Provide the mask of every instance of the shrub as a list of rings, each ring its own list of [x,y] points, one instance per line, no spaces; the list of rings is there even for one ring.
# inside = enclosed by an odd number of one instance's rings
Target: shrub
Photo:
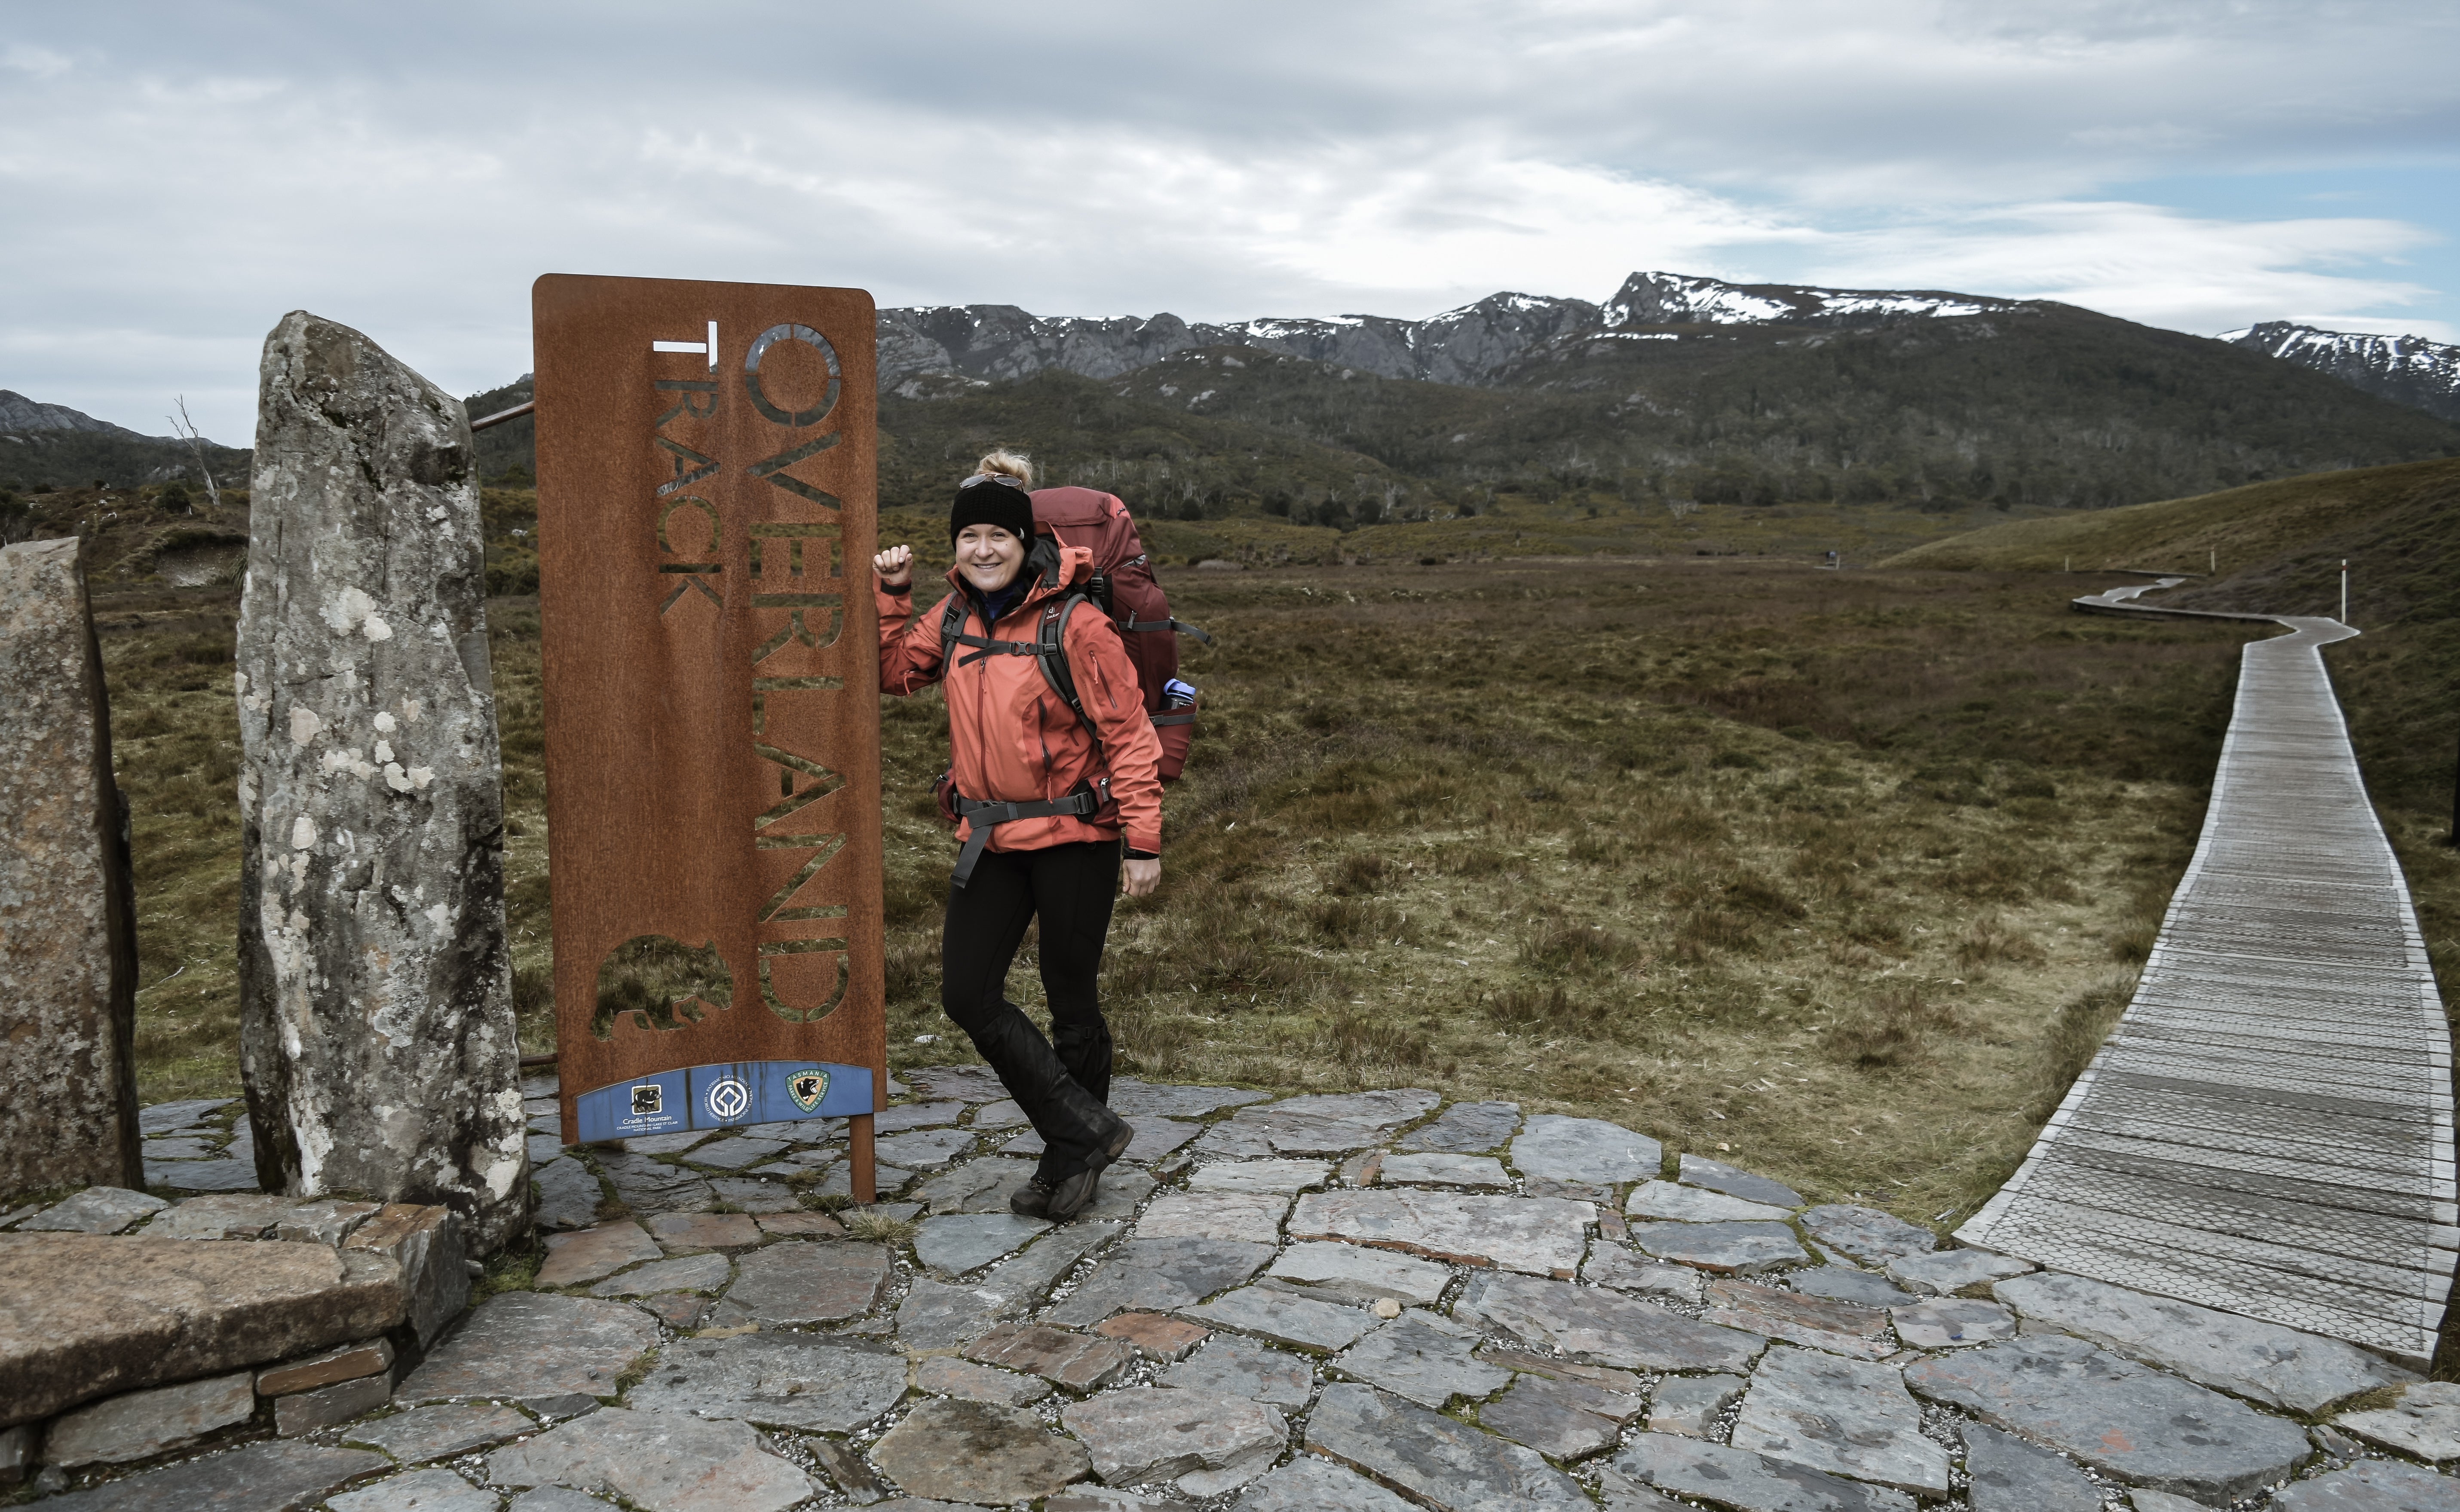
[[[544,966],[517,967],[512,973],[512,1004],[518,1024],[522,1026],[551,1027],[554,1008],[552,969]]]
[[[1454,845],[1440,852],[1438,864],[1446,871],[1460,877],[1480,877],[1507,873],[1526,873],[1526,862],[1491,847],[1474,844]]]
[[[1724,890],[1725,900],[1733,906],[1771,917],[1798,920],[1807,916],[1807,910],[1803,905],[1774,884],[1763,878],[1746,873],[1727,884]]]
[[[2023,902],[2038,887],[2060,883],[2057,865],[2035,854],[2002,845],[1951,869],[1944,881],[1957,896],[1981,901],[2010,903]]]
[[[2125,917],[2107,938],[2112,959],[2128,963],[2140,963],[2148,959],[2165,918],[2171,889],[2168,884],[2148,884],[2138,889]]]
[[[712,940],[697,947],[660,934],[633,936],[611,950],[599,966],[596,1008],[590,1027],[600,1040],[611,1040],[617,1018],[629,1014],[637,1029],[673,1031],[703,1019],[706,1006],[723,1010],[732,1004],[732,978]]]
[[[1957,954],[1960,964],[1969,969],[1996,963],[2034,966],[2045,964],[2047,956],[2037,942],[2029,935],[2007,925],[2004,919],[1992,916],[1973,920],[1957,941]]]
[[[1569,846],[1567,854],[1573,862],[1591,864],[1607,864],[1622,861],[1625,848],[1612,831],[1587,831],[1576,838]]]
[[[1483,994],[1478,1005],[1480,1015],[1496,1026],[1516,1031],[1538,1029],[1559,1030],[1588,1027],[1605,1022],[1608,1010],[1598,1002],[1571,997],[1563,986],[1557,984],[1548,988],[1510,987]]]
[[[167,638],[157,647],[152,659],[156,666],[223,666],[235,661],[235,636],[230,634],[193,634]]]
[[[1426,1033],[1399,1022],[1388,1013],[1343,1012],[1336,1014],[1327,1027],[1326,1037],[1334,1059],[1347,1067],[1377,1065],[1417,1066],[1426,1064],[1432,1056],[1432,1045]]]
[[[2062,1006],[2042,1041],[2038,1077],[2027,1115],[2036,1124],[2047,1119],[2108,1039],[2131,999],[2135,985],[2132,976],[2119,976],[2086,990]]]
[[[486,567],[486,592],[493,597],[523,596],[539,592],[539,562],[535,552],[526,549],[507,550]]]
[[[1926,1056],[1931,1034],[1962,1029],[1962,1020],[1953,1008],[1929,1001],[1913,986],[1893,986],[1830,1026],[1826,1033],[1824,1048],[1834,1057],[1862,1070],[1907,1066]]]
[[[888,924],[906,923],[923,918],[943,904],[945,886],[937,873],[901,869],[891,872],[884,880],[883,895],[884,918]]]
[[[1389,905],[1370,900],[1337,897],[1318,902],[1308,909],[1307,917],[1316,934],[1330,944],[1349,944],[1392,938],[1399,930],[1398,916]]]
[[[1567,919],[1538,923],[1524,935],[1518,953],[1519,964],[1536,970],[1581,972],[1611,969],[1638,960],[1642,952],[1637,945],[1614,930]]]
[[[1709,906],[1693,909],[1686,913],[1675,931],[1674,956],[1689,964],[1702,964],[1724,952],[1747,952],[1757,948],[1759,941],[1750,916],[1723,907]]]
[[[915,1001],[927,996],[937,985],[939,957],[936,940],[926,937],[890,938],[883,954],[886,1000],[892,1002]]]
[[[129,740],[149,738],[168,734],[177,727],[159,705],[145,704],[138,706],[133,713],[120,716],[113,722],[112,734],[115,740]]]
[[[1346,857],[1336,869],[1328,885],[1329,891],[1344,895],[1372,894],[1381,890],[1389,871],[1388,863],[1380,854],[1359,853]]]

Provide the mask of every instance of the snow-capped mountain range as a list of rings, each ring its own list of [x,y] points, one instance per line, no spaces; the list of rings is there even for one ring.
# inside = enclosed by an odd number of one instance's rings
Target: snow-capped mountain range
[[[2037,305],[1944,292],[1841,290],[1784,286],[1744,286],[1664,272],[1634,272],[1606,303],[1503,292],[1421,321],[1368,315],[1192,324],[1167,312],[1148,318],[1037,317],[1017,307],[991,305],[893,308],[879,311],[879,385],[912,397],[935,391],[934,377],[987,382],[1020,378],[1052,366],[1101,379],[1131,372],[1186,349],[1246,345],[1383,375],[1476,386],[1542,346],[1576,339],[1682,339],[1686,328],[1771,324],[1864,326],[1914,319],[2021,312]]]
[[[2333,331],[2281,320],[2222,333],[2220,339],[2328,373],[2367,392],[2454,421],[2460,421],[2460,346],[2436,343],[2415,335],[2391,336]]]

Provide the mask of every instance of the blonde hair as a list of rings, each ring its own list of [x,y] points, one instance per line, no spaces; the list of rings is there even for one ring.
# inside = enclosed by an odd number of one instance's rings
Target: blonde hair
[[[999,449],[986,453],[978,460],[975,470],[978,474],[1013,479],[1029,490],[1034,483],[1034,464],[1028,454]]]

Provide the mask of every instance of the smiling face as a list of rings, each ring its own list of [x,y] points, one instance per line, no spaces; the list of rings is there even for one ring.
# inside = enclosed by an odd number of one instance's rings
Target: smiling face
[[[956,564],[962,576],[980,592],[988,593],[1007,586],[1020,571],[1026,556],[1026,544],[1019,538],[999,526],[979,523],[966,525],[959,533],[954,543]]]

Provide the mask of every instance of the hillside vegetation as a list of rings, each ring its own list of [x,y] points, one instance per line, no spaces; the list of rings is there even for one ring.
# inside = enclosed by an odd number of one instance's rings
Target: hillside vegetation
[[[2365,633],[2328,651],[2370,790],[2379,801],[2426,814],[2449,811],[2455,748],[2460,748],[2460,460],[2444,460],[2319,475],[2109,511],[2008,522],[1916,547],[1883,564],[1895,568],[2054,571],[2070,560],[2078,569],[2116,566],[2191,573],[2190,583],[2142,601],[2174,607],[2286,614],[2339,614],[2341,563],[2349,565],[2350,621]]]
[[[1182,352],[1114,380],[1053,371],[993,386],[944,385],[936,398],[882,397],[881,500],[890,506],[935,504],[958,470],[992,442],[1028,446],[1047,462],[1052,480],[1107,488],[1150,514],[1186,520],[1267,516],[1341,529],[1470,514],[1507,497],[1581,509],[1620,507],[1673,520],[1696,507],[1882,504],[1914,511],[2094,509],[2322,469],[2460,455],[2460,427],[2237,348],[2055,308],[2040,314],[1938,319],[1864,330],[1683,327],[1669,341],[1597,340],[1542,351],[1480,388],[1379,377],[1287,355],[1227,348]]]
[[[884,507],[938,510],[948,486],[989,445],[1023,446],[1043,460],[1049,479],[1117,492],[1149,520],[1280,522],[1336,533],[1475,518],[1518,504],[1621,521],[1587,535],[1624,539],[1631,549],[1668,550],[1705,508],[1744,510],[1707,533],[1731,535],[1757,511],[1880,509],[1950,518],[2099,508],[2324,469],[2460,455],[2460,427],[2253,351],[2054,305],[2011,311],[1849,327],[1681,324],[1544,344],[1474,385],[1417,381],[1249,347],[1198,348],[1100,379],[1057,367],[997,383],[949,374],[905,382],[880,399],[880,496]],[[479,436],[480,475],[519,487],[532,479],[532,424],[524,418]],[[469,398],[474,417],[530,397],[520,382]],[[1324,560],[1410,545],[1346,541],[1294,558]],[[1860,540],[1910,543],[1939,533],[1940,525],[1918,522]],[[1491,531],[1468,546],[1435,545],[1442,552],[1494,549]]]
[[[0,399],[11,401],[20,414],[15,424],[0,404],[0,496],[74,487],[130,488],[180,479],[203,494],[200,457],[221,487],[246,487],[250,452],[201,440],[195,447],[176,437],[145,436],[66,411],[79,422],[74,427],[32,422],[26,412],[55,408],[27,403],[22,396],[0,391]]]
[[[2219,578],[2235,582],[2250,572],[2268,586],[2280,560],[2387,514],[2425,505],[2429,515],[2460,499],[2460,460],[2440,459],[2407,464],[2315,474],[2206,494],[2104,510],[1999,523],[1913,548],[1882,564],[1924,569],[2018,571],[2127,568],[2207,576],[2217,558]],[[2313,608],[2266,606],[2277,612],[2312,612]]]

